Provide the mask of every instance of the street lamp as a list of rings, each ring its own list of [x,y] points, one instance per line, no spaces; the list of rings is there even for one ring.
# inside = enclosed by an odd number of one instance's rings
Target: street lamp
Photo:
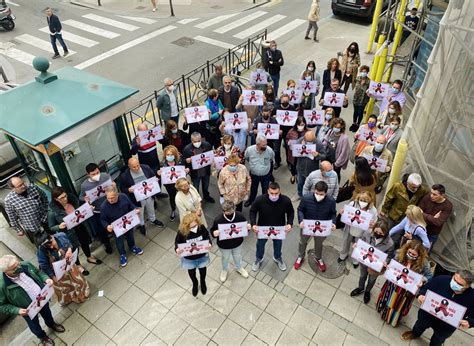
[[[169,0],[171,15],[173,17],[175,16],[173,6],[172,0]]]

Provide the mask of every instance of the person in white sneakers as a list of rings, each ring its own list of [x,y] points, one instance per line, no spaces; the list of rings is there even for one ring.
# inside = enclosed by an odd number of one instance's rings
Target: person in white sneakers
[[[210,230],[213,237],[217,239],[217,244],[221,253],[222,270],[220,276],[220,281],[225,282],[227,278],[230,257],[232,256],[236,270],[243,278],[248,278],[249,274],[242,266],[242,245],[244,238],[242,237],[238,237],[230,239],[222,240],[219,239],[219,225],[230,224],[234,224],[247,221],[243,213],[236,211],[236,207],[234,203],[226,200],[222,205],[222,209],[223,213],[215,218],[212,226]]]

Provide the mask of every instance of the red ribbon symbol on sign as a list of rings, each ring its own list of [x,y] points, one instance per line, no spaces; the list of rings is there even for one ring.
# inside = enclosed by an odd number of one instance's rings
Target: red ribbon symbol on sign
[[[84,218],[85,220],[85,215],[78,210],[75,210],[76,220],[76,221],[74,222],[79,223],[81,218]]]
[[[142,184],[143,188],[143,192],[146,196],[147,194],[147,192],[152,192],[152,188],[149,186],[147,182],[143,182]]]
[[[127,228],[127,224],[130,225],[131,223],[131,222],[127,217],[123,216],[122,219],[122,226],[125,230]]]

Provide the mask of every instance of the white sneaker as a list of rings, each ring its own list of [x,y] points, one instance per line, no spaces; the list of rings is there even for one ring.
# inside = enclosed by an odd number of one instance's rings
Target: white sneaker
[[[222,272],[221,270],[220,276],[220,280],[221,282],[225,282],[226,281],[228,272],[223,270]]]
[[[249,275],[247,271],[242,267],[236,271],[243,277],[246,278],[250,277],[249,276]]]

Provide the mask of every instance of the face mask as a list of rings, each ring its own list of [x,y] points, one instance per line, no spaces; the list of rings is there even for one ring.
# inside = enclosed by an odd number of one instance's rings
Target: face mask
[[[169,86],[167,87],[168,91],[172,92],[174,89],[174,85]]]
[[[394,131],[398,129],[399,126],[396,124],[390,124],[390,129]]]
[[[225,151],[226,149],[227,151],[231,149],[232,145],[230,144],[224,144]]]
[[[300,132],[302,132],[304,130],[305,126],[303,125],[299,126],[297,126],[297,130]]]
[[[172,129],[171,132],[173,134],[177,134],[178,133],[178,129]]]
[[[326,196],[322,196],[320,195],[314,194],[315,196],[315,198],[317,202],[321,202],[325,197]]]
[[[368,127],[370,128],[374,128],[376,124],[373,122],[368,122]]]
[[[392,108],[389,108],[388,111],[389,114],[395,114],[396,110]]]
[[[92,176],[91,177],[92,180],[98,182],[100,179],[100,172],[99,174]]]
[[[392,87],[392,92],[393,94],[397,94],[401,91],[399,89]]]
[[[458,292],[464,289],[464,287],[459,284],[452,278],[450,282],[450,286],[453,291]]]
[[[384,237],[384,235],[383,234],[373,233],[374,238],[376,239],[380,239]]]
[[[281,103],[281,105],[284,107],[286,107],[290,104],[287,102],[283,102],[285,103]]]
[[[276,51],[276,47],[272,47],[269,49],[273,52]]]
[[[267,147],[266,146],[264,147],[260,147],[258,148],[260,152],[262,152],[266,151]]]
[[[175,156],[173,155],[166,155],[166,160],[169,162],[171,162],[175,160]]]
[[[270,201],[274,202],[278,201],[279,197],[279,195],[273,196],[274,195],[269,195],[269,197]]]
[[[306,82],[307,81],[310,81],[312,79],[310,78],[312,77],[309,76],[305,77]]]
[[[264,71],[264,70],[260,68],[261,69],[257,69],[256,72],[259,73],[263,73]]]
[[[265,120],[267,120],[271,117],[268,115],[264,115],[261,117]]]
[[[342,130],[339,128],[333,128],[333,132],[336,133],[338,133]]]
[[[368,74],[367,72],[361,72],[360,75],[360,77],[365,78],[369,75]]]
[[[14,271],[13,273],[16,275],[17,275],[23,272],[22,268],[20,267],[22,266],[18,266]]]
[[[238,171],[237,170],[237,166],[230,166],[229,164],[228,169],[229,167],[229,171],[234,172]]]
[[[330,120],[332,119],[332,114],[326,114],[325,117],[325,119],[329,121]]]
[[[190,227],[190,231],[194,233],[196,233],[198,229],[198,226],[196,226],[191,228]]]
[[[414,261],[417,260],[418,256],[412,256],[411,254],[407,253],[406,254],[407,259],[412,260],[410,261]]]
[[[193,146],[196,148],[200,148],[201,146],[201,142],[193,142]]]
[[[375,143],[374,147],[375,151],[380,152],[383,150],[384,146],[384,144],[379,143]]]
[[[311,72],[314,71],[314,68],[311,66],[310,66],[306,69],[309,69],[307,70]]]
[[[360,201],[358,202],[360,207],[363,209],[365,209],[368,205],[369,203],[368,202]]]
[[[332,171],[327,171],[329,172],[323,172],[323,176],[327,177],[331,177],[332,175]]]

